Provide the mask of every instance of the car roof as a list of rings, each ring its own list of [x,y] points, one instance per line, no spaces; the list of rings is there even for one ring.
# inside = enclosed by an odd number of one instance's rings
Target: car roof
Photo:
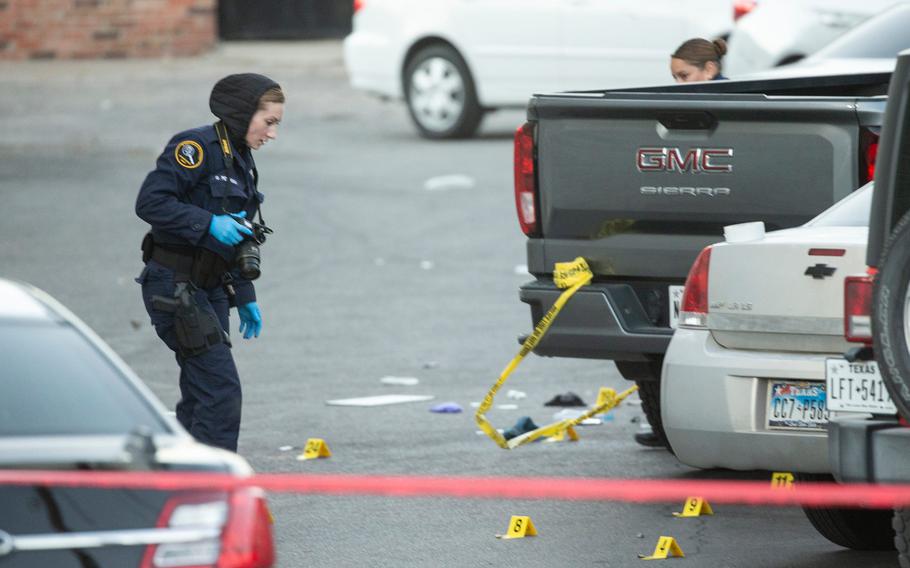
[[[0,321],[11,319],[19,320],[24,319],[45,321],[49,322],[61,319],[61,315],[57,313],[45,302],[40,299],[42,293],[37,289],[22,283],[11,280],[0,278]]]

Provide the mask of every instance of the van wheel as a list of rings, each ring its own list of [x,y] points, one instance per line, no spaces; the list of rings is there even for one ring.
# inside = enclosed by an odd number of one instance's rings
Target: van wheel
[[[455,49],[447,45],[437,44],[420,49],[407,63],[404,74],[404,91],[410,115],[420,134],[429,139],[463,138],[474,136],[484,113],[478,101],[473,80],[465,62]]]
[[[649,361],[640,362],[618,361],[614,362],[621,375],[628,380],[633,380],[639,388],[638,392],[642,403],[642,408],[655,434],[666,447],[672,452],[663,427],[661,418],[660,383],[660,376],[663,360],[661,356]]]
[[[905,419],[910,417],[910,285],[910,213],[906,213],[900,220],[887,240],[879,264],[880,271],[875,280],[873,296],[873,323],[872,327],[876,358],[886,387],[899,412]]]
[[[898,556],[900,568],[910,568],[910,509],[895,509],[892,524],[894,532],[894,544],[899,553]]]
[[[820,534],[833,543],[846,548],[857,550],[894,550],[896,542],[892,521],[893,512],[891,510],[848,508],[809,507],[804,506],[802,508],[809,521]],[[796,474],[797,481],[834,481],[831,475],[813,474]]]

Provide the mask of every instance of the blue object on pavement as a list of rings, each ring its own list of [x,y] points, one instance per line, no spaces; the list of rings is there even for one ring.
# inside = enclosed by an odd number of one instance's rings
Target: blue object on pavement
[[[460,413],[464,410],[458,403],[454,402],[444,402],[431,407],[429,411],[436,413]]]

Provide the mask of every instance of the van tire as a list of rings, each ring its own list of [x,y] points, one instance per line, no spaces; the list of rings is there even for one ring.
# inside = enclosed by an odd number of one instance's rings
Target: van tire
[[[895,509],[892,522],[892,526],[894,534],[894,545],[898,552],[899,568],[910,568],[910,509]]]
[[[872,309],[872,331],[876,357],[885,385],[901,416],[906,419],[910,418],[910,344],[908,338],[907,308],[909,307],[908,286],[910,282],[910,211],[900,219],[887,239],[879,263],[879,273],[875,278]]]
[[[849,549],[858,550],[895,550],[896,541],[892,520],[893,514],[891,510],[876,509],[813,507],[803,506],[802,508],[806,516],[815,529],[830,542]],[[797,481],[820,482],[832,482],[834,477],[823,474],[805,474],[801,473],[796,475]]]

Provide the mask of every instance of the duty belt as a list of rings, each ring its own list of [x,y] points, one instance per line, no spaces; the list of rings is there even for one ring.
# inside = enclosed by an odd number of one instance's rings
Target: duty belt
[[[217,286],[230,284],[229,264],[217,254],[201,247],[188,247],[160,245],[156,244],[152,250],[151,259],[174,271],[176,275],[175,282],[190,282],[199,288],[210,289]],[[233,296],[233,290],[229,289],[228,293]]]
[[[172,248],[166,248],[160,245],[155,245],[152,250],[151,259],[165,267],[172,270],[176,273],[178,281],[190,281],[194,262],[195,254],[193,249],[188,247]]]

